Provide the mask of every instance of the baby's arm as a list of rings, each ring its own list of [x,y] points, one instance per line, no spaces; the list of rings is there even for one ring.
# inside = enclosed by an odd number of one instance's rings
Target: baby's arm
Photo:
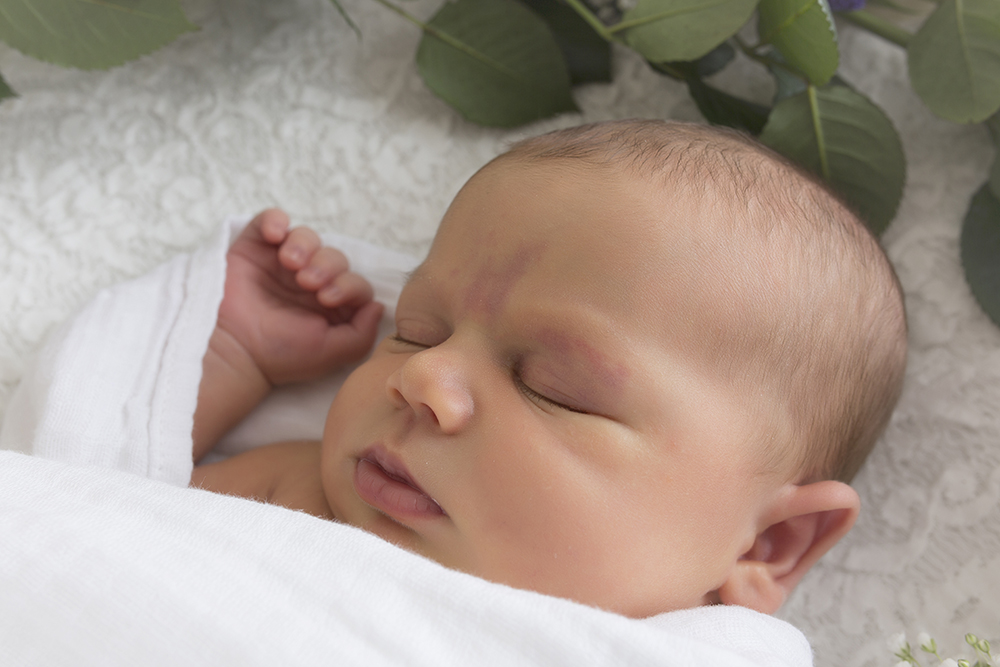
[[[373,344],[383,307],[373,300],[373,289],[365,279],[350,271],[342,252],[323,246],[313,230],[301,227],[290,230],[288,216],[278,209],[269,209],[256,216],[241,233],[228,252],[225,291],[217,322],[203,361],[203,372],[194,419],[194,461],[200,460],[227,432],[252,410],[274,386],[313,379],[363,357]]]

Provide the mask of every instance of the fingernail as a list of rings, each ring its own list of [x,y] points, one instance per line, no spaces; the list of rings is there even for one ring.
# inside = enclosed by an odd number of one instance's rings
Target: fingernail
[[[286,251],[288,258],[292,261],[297,263],[303,260],[304,256],[303,251],[299,248],[295,247],[291,247]]]

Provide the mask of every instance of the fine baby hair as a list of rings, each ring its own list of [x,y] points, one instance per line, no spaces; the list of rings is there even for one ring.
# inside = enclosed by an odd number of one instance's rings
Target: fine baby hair
[[[562,130],[520,142],[477,172],[448,206],[425,260],[408,277],[394,310],[395,330],[350,374],[330,405],[321,441],[279,442],[194,469],[193,486],[263,500],[354,526],[457,570],[498,583],[564,598],[634,617],[721,603],[774,613],[809,568],[852,527],[859,510],[858,494],[845,483],[853,476],[887,422],[900,390],[906,351],[906,326],[899,284],[877,241],[854,215],[822,186],[746,136],[717,128],[659,121],[619,121]],[[276,385],[314,378],[361,357],[371,345],[382,310],[365,278],[349,270],[345,257],[307,228],[290,229],[287,215],[272,209],[256,216],[230,248],[224,300],[205,362],[194,425],[196,461]]]
[[[689,268],[692,282],[716,280],[728,318],[727,325],[703,329],[700,334],[714,355],[713,364],[772,416],[762,431],[747,435],[762,446],[765,459],[797,457],[799,481],[833,479],[851,481],[887,424],[899,396],[905,368],[907,327],[901,287],[892,267],[872,232],[834,195],[813,176],[743,133],[719,127],[652,120],[626,120],[583,125],[522,140],[497,160],[570,160],[625,171],[694,197],[714,212],[696,223],[704,226],[702,252]]]

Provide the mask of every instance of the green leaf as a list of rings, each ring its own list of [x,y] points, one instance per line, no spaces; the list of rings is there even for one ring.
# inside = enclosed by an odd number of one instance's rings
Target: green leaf
[[[715,125],[723,125],[758,135],[765,124],[770,110],[766,107],[732,95],[716,88],[703,80],[703,71],[719,71],[730,59],[717,56],[718,49],[704,58],[691,62],[649,63],[654,70],[664,75],[686,83],[692,98],[707,121]],[[713,61],[706,65],[704,60],[711,57]]]
[[[647,61],[651,68],[661,74],[680,81],[686,81],[692,77],[702,78],[710,76],[724,69],[735,56],[735,50],[728,42],[724,42],[704,56],[693,61],[659,62]]]
[[[624,32],[625,42],[648,60],[655,62],[682,61],[694,60],[703,56],[734,34],[746,23],[757,4],[758,0],[639,0],[636,6],[625,14],[621,22],[609,28],[612,33]]]
[[[735,57],[735,50],[729,42],[723,42],[707,54],[696,61],[697,73],[698,77],[709,77],[723,70]]]
[[[459,0],[455,2],[446,2],[426,27],[415,59],[421,75],[431,90],[472,122],[488,126],[512,127],[563,112],[576,110],[570,91],[570,78],[562,56],[552,34],[542,19],[516,0]]]
[[[851,205],[876,234],[881,234],[895,215],[905,182],[905,159],[900,140],[889,118],[866,97],[845,86],[833,85],[820,89],[810,86],[805,92],[782,100],[773,109],[760,138],[766,144],[820,176]]]
[[[158,49],[182,34],[196,29],[186,18],[176,0],[0,0],[0,39],[29,56],[59,65],[84,69],[105,69],[122,64]]]
[[[611,64],[611,45],[595,31],[577,12],[559,0],[521,0],[531,9],[540,15],[549,27],[565,59],[573,85],[594,82],[608,82],[612,81]]]
[[[961,236],[961,257],[966,279],[976,299],[986,313],[996,324],[1000,325],[1000,201],[985,184],[971,199],[969,208],[964,220]]]
[[[932,13],[909,43],[908,60],[910,79],[915,91],[936,115],[957,122],[968,123],[982,121],[1000,108],[1000,3],[996,0],[943,0],[937,9]]]
[[[706,83],[700,77],[690,77],[687,81],[690,94],[704,117],[712,124],[726,126],[758,135],[766,124],[770,110],[766,107],[748,101],[721,91]]]
[[[9,86],[0,74],[0,102],[4,99],[9,98],[16,97],[17,95]]]
[[[838,68],[839,58],[836,30],[827,0],[761,0],[759,7],[759,21],[758,30],[761,42],[773,44],[792,68],[802,73],[813,84],[819,86],[826,84]]]

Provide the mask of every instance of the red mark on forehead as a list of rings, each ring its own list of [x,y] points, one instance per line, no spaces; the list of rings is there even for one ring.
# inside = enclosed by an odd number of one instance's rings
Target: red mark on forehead
[[[624,388],[630,376],[629,370],[624,364],[612,360],[603,352],[586,341],[565,332],[552,329],[543,329],[538,336],[539,341],[548,348],[557,354],[568,357],[574,361],[578,360],[583,362],[588,372],[607,389],[618,390]]]
[[[538,261],[543,251],[543,246],[520,246],[510,257],[502,258],[495,262],[489,262],[480,269],[466,291],[464,297],[464,304],[467,309],[485,314],[489,318],[494,318],[500,314],[514,286],[527,271],[530,266]],[[484,249],[487,254],[490,249]]]

